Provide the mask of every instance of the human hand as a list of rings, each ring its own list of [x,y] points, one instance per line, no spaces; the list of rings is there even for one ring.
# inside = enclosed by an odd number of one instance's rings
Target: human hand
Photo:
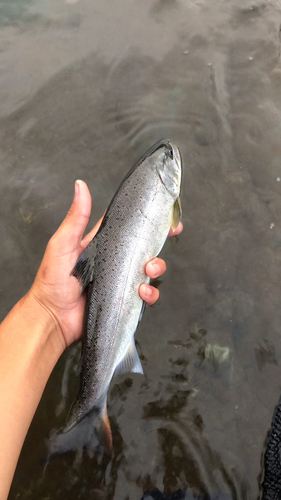
[[[81,293],[81,285],[71,273],[81,253],[95,236],[103,219],[100,219],[93,229],[83,238],[84,232],[88,223],[91,212],[91,195],[85,182],[78,180],[75,184],[75,193],[72,205],[66,217],[48,244],[42,261],[34,282],[29,293],[44,307],[52,317],[56,324],[58,333],[62,338],[66,347],[79,338],[82,334],[83,318],[86,298],[85,294]],[[156,278],[162,275],[166,269],[166,263],[161,258],[155,258],[147,263],[145,271],[150,278]],[[143,284],[139,288],[140,297],[149,305],[153,305],[159,298],[159,291],[152,286]],[[179,224],[175,232],[170,230],[169,236],[179,234],[182,230],[182,223]]]

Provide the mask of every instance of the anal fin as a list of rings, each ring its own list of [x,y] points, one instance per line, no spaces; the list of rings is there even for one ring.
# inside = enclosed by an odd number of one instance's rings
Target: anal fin
[[[128,349],[120,362],[117,366],[115,370],[115,375],[117,375],[128,372],[137,373],[143,374],[143,370],[139,356],[136,349],[134,338],[133,338],[130,344]]]

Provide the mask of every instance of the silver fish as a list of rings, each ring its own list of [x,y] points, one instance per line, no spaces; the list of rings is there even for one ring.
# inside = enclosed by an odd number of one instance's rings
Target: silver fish
[[[96,427],[106,447],[111,448],[111,433],[106,404],[108,388],[114,375],[126,372],[144,373],[135,345],[134,335],[143,312],[144,305],[139,295],[139,287],[141,283],[148,283],[149,279],[145,273],[145,264],[160,252],[164,244],[171,226],[175,229],[181,217],[180,192],[182,168],[179,149],[167,140],[161,140],[153,146],[125,177],[114,196],[109,206],[97,235],[80,256],[72,273],[81,281],[83,289],[87,288],[87,303],[85,315],[85,327],[82,342],[81,365],[81,382],[79,396],[70,413],[64,432],[68,432],[89,414],[95,415]]]

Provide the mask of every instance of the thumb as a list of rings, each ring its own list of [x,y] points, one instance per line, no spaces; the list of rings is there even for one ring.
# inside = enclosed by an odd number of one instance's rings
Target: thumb
[[[76,246],[80,243],[88,223],[91,212],[92,199],[87,184],[81,180],[77,180],[75,183],[75,192],[73,201],[68,213],[66,217],[58,230],[64,238],[65,238],[75,246]]]

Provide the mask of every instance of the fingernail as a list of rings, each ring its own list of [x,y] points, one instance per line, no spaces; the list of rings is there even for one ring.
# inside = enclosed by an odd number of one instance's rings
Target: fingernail
[[[158,263],[154,262],[156,263],[151,262],[151,264],[153,267],[153,272],[155,276],[158,275],[162,274],[161,273],[161,267]]]
[[[146,296],[150,296],[152,295],[152,291],[150,286],[146,285],[143,284],[144,293]]]
[[[80,182],[81,181],[77,180],[75,182],[75,197],[78,197],[80,193]]]

